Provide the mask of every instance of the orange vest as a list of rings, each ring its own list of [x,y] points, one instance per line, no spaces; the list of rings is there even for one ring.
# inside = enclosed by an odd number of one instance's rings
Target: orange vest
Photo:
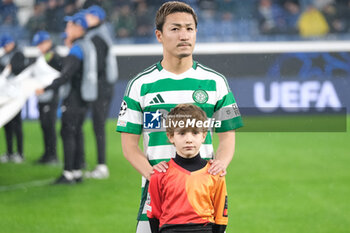
[[[227,225],[228,221],[227,208],[227,194],[225,178],[219,175],[213,176],[208,173],[209,163],[202,169],[192,172],[189,171],[176,164],[172,158],[168,163],[169,167],[166,173],[155,172],[152,176],[150,181],[148,190],[150,199],[147,200],[147,216],[150,218],[157,218],[160,222],[160,228],[164,225],[185,224],[198,224],[213,223],[221,225]]]

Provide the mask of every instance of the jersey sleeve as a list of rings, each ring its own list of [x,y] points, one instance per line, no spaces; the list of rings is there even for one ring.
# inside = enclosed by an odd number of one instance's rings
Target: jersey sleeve
[[[156,174],[152,175],[150,181],[148,189],[149,198],[147,202],[147,217],[149,218],[153,218],[160,219],[162,213],[161,208],[161,200],[162,202],[161,195],[161,186],[160,182],[161,178],[159,173],[154,173]]]
[[[225,177],[219,177],[217,181],[217,183],[213,202],[214,206],[214,214],[215,224],[222,225],[227,225],[228,223],[228,212],[227,193]]]
[[[224,132],[236,129],[242,127],[243,123],[241,115],[237,104],[233,94],[228,85],[226,80],[223,76],[222,79],[217,82],[217,101],[214,108],[214,113],[213,117],[214,117],[216,121],[221,121],[221,127],[215,127],[215,132]]]
[[[127,91],[123,99],[119,113],[116,132],[123,132],[135,134],[141,134],[143,127],[143,111],[140,104],[140,91],[137,84],[133,84],[131,80],[128,86],[130,90]]]

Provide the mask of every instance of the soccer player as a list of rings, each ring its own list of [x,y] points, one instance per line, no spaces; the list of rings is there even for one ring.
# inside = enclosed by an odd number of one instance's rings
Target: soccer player
[[[41,95],[38,96],[38,107],[40,115],[40,122],[43,133],[44,145],[44,153],[41,157],[37,162],[40,164],[53,164],[58,162],[57,155],[57,149],[56,147],[57,143],[55,125],[56,124],[58,101],[58,90],[50,90]],[[55,47],[48,32],[46,31],[38,31],[33,37],[32,41],[32,45],[37,46],[41,53],[44,57],[46,61],[50,66],[59,71],[62,69],[63,58],[59,56],[57,52],[55,51]]]
[[[193,232],[223,233],[228,222],[227,205],[227,195],[225,177],[218,175],[212,175],[208,173],[210,164],[200,156],[200,148],[206,137],[208,129],[204,122],[209,121],[204,111],[197,106],[190,104],[180,104],[170,111],[166,120],[166,130],[168,139],[176,147],[176,153],[175,157],[169,161],[166,173],[156,171],[151,177],[148,190],[150,197],[147,202],[147,216],[148,216],[152,233]]]
[[[4,126],[5,130],[7,150],[6,154],[0,157],[0,163],[7,163],[8,161],[12,161],[15,163],[22,163],[24,158],[23,153],[23,132],[22,125],[21,110],[15,117]],[[0,40],[0,48],[3,47],[6,54],[0,58],[0,72],[2,72],[4,68],[8,68],[11,70],[10,74],[6,79],[11,79],[22,72],[26,67],[27,63],[23,53],[18,47],[13,37],[9,35],[3,35]],[[17,153],[14,153],[13,148],[14,141],[12,137],[16,136],[17,144]]]
[[[193,60],[192,54],[196,40],[197,24],[197,16],[191,7],[183,2],[165,2],[159,9],[156,16],[156,37],[163,47],[163,59],[159,62],[145,70],[130,81],[125,93],[119,114],[117,130],[121,135],[123,154],[131,164],[143,177],[142,185],[143,189],[138,218],[137,233],[151,233],[146,214],[145,203],[147,196],[148,181],[154,169],[166,172],[167,166],[165,162],[174,156],[175,150],[172,144],[168,143],[165,130],[161,128],[150,129],[144,128],[144,115],[149,121],[145,125],[152,125],[161,115],[165,116],[175,106],[182,103],[193,103],[202,108],[210,118],[221,120],[222,124],[220,128],[216,128],[214,132],[218,133],[219,143],[215,158],[212,143],[212,132],[208,135],[200,150],[201,157],[205,159],[213,159],[208,172],[214,175],[218,174],[225,175],[226,169],[233,157],[235,145],[235,129],[244,126],[233,95],[224,76],[209,68]],[[141,133],[143,137],[144,153],[138,145]],[[152,119],[148,118],[149,114],[153,114]]]

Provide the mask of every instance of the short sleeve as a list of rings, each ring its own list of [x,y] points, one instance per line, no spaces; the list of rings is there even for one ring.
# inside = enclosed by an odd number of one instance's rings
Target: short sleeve
[[[214,108],[214,113],[213,117],[214,117],[216,121],[220,121],[221,123],[220,127],[215,127],[215,132],[225,132],[239,128],[243,126],[243,121],[237,104],[233,94],[228,85],[226,80],[223,76],[219,83],[217,81],[218,98]]]
[[[143,110],[141,106],[140,99],[141,99],[140,92],[140,84],[132,79],[129,81],[128,86],[122,101],[121,106],[118,117],[117,128],[116,132],[125,132],[135,134],[141,134],[143,127]]]

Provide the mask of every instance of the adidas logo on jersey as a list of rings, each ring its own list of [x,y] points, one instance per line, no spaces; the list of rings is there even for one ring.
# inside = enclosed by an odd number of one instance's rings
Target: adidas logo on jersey
[[[152,104],[165,103],[165,102],[161,95],[159,94],[157,94],[156,97],[153,98],[152,101],[149,102],[149,104]]]

